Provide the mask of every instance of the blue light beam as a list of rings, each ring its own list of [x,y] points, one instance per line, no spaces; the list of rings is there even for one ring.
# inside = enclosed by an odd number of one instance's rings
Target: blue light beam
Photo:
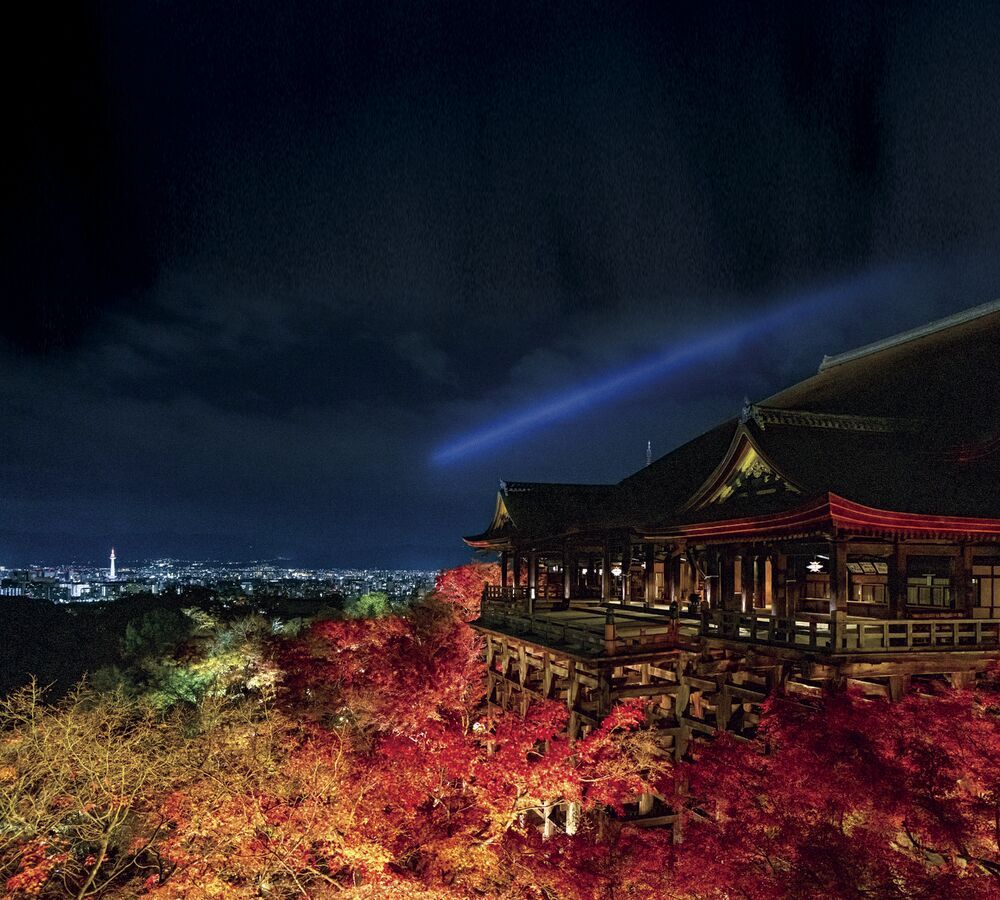
[[[712,361],[736,349],[746,340],[765,335],[790,321],[832,310],[842,313],[846,307],[898,286],[904,268],[894,267],[879,270],[842,283],[795,296],[789,301],[774,305],[749,319],[726,328],[717,329],[705,337],[686,339],[683,344],[673,344],[641,361],[615,373],[607,374],[575,388],[549,397],[539,403],[510,412],[499,422],[482,427],[437,448],[430,458],[436,465],[447,465],[484,450],[506,443],[543,425],[562,420],[585,409],[597,407],[639,386],[646,386],[689,369],[699,362]]]

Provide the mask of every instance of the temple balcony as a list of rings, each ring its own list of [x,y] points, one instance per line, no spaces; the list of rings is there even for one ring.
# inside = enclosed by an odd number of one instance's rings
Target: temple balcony
[[[828,656],[876,656],[881,654],[1000,653],[1000,618],[876,618],[839,614],[799,612],[783,616],[764,611],[744,612],[714,609],[695,613],[691,609],[679,611],[664,604],[632,604],[588,598],[531,600],[526,588],[489,586],[484,591],[481,615],[474,625],[481,630],[502,633],[575,656],[610,659],[674,650],[694,650],[707,644],[767,648]]]
[[[531,600],[525,588],[486,586],[480,618],[472,624],[481,630],[498,632],[577,656],[611,658],[676,649],[693,649],[698,641],[700,622],[697,617],[672,615],[665,606],[649,608],[588,598],[564,600],[543,599]]]
[[[785,617],[759,613],[745,613],[711,609],[702,619],[700,633],[703,638],[745,644],[761,645],[832,654],[863,654],[1000,650],[1000,619],[966,618],[906,619],[880,619],[805,613]]]

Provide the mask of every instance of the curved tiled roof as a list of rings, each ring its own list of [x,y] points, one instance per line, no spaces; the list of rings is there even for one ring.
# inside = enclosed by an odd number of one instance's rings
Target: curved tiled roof
[[[1000,518],[1000,302],[974,309],[836,357],[826,357],[817,374],[745,409],[743,416],[725,421],[614,485],[568,485],[511,482],[501,494],[511,515],[504,533],[489,530],[466,541],[482,546],[491,540],[551,538],[583,531],[626,527],[652,534],[677,524],[770,513],[802,503],[805,496],[833,493],[860,504],[907,513]],[[689,504],[740,439],[749,440],[781,477],[797,487],[795,492],[743,497],[712,505]]]

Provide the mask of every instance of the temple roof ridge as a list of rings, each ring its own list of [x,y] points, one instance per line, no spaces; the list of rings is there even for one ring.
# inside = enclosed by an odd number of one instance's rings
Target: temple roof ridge
[[[824,357],[818,369],[820,373],[845,363],[889,349],[975,320],[1000,311],[1000,298],[993,301],[963,310],[949,316],[936,320],[842,353]]]
[[[598,489],[612,487],[614,484],[595,482],[555,482],[512,480],[501,480],[501,490],[507,492],[536,489],[585,488],[594,488]]]

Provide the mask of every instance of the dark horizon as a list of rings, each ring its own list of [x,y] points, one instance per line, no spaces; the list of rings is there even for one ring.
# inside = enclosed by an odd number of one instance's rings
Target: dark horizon
[[[240,15],[196,4],[125,8],[76,6],[52,17],[39,11],[20,29],[8,129],[15,162],[5,174],[3,290],[6,316],[0,317],[1,565],[40,559],[102,558],[112,544],[128,557],[289,557],[301,565],[435,569],[471,558],[460,537],[481,530],[499,479],[614,482],[643,466],[647,440],[656,456],[814,371],[823,358],[1000,296],[1000,138],[997,21],[981,3],[922,8],[850,2],[808,7],[670,9],[649,5],[581,9],[578,4],[380,8],[348,4],[255,6]],[[646,361],[695,346],[705,351],[620,389],[576,396]]]

